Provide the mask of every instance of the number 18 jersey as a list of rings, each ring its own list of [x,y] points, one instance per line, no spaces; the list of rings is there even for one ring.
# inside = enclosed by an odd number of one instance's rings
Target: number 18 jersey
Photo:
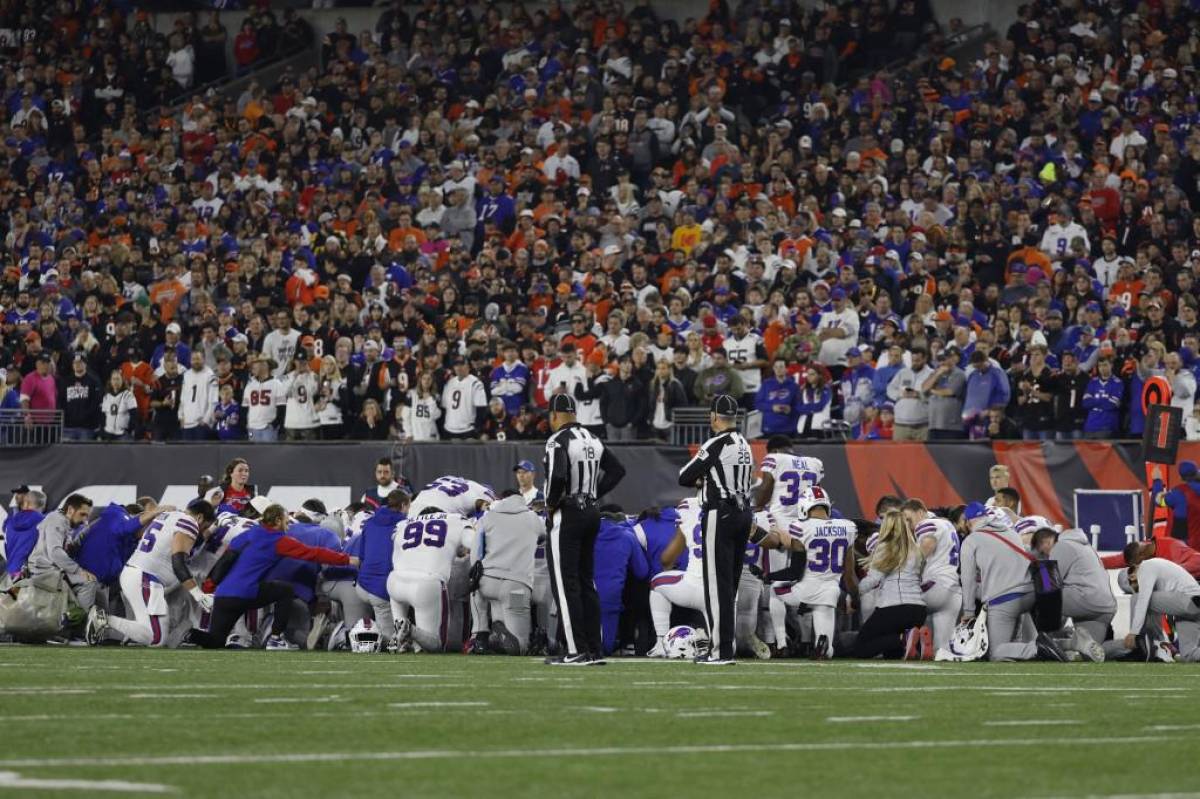
[[[469,549],[473,548],[475,541],[475,526],[462,515],[438,513],[418,516],[400,523],[393,538],[393,569],[397,571],[408,571],[428,574],[445,582],[449,581],[454,561],[460,546]]]
[[[173,540],[176,534],[181,532],[194,540],[199,537],[199,531],[196,521],[184,512],[168,512],[160,515],[151,521],[145,530],[136,549],[126,564],[155,576],[163,586],[165,591],[169,591],[179,584],[172,567],[172,556]]]

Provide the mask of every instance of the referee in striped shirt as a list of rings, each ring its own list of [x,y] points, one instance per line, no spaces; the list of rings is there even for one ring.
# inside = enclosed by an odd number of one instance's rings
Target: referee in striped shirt
[[[754,465],[750,446],[744,437],[736,431],[737,401],[729,395],[718,395],[711,403],[710,424],[715,435],[705,442],[694,457],[679,473],[680,486],[698,487],[701,510],[704,594],[706,617],[713,648],[707,658],[698,658],[696,662],[714,665],[732,665],[735,661],[735,599],[753,518],[750,501],[751,481]]]
[[[561,393],[553,396],[549,404],[549,420],[553,433],[546,442],[545,461],[545,498],[547,509],[547,564],[567,651],[562,657],[546,659],[550,665],[603,665],[599,598],[594,582],[594,550],[600,524],[597,499],[615,488],[626,472],[604,443],[576,421],[576,403],[570,395]]]

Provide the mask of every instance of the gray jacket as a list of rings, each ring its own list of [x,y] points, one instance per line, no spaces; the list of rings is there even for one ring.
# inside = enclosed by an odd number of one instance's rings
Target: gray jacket
[[[963,398],[966,380],[965,372],[956,367],[950,372],[941,376],[934,385],[934,389],[946,389],[954,393],[951,397],[946,397],[930,394],[929,399],[929,425],[932,430],[964,431],[964,423],[962,418]]]
[[[529,509],[521,495],[513,495],[494,502],[480,520],[474,558],[482,560],[485,575],[494,578],[512,580],[532,589],[535,553],[538,539],[545,531],[544,524],[539,516]]]
[[[894,418],[896,424],[915,426],[924,426],[929,424],[929,396],[921,391],[921,386],[932,374],[932,370],[927,363],[920,371],[915,371],[910,367],[901,368],[892,378],[887,389],[888,398],[894,402]],[[918,393],[917,398],[907,397],[903,394],[909,387]]]
[[[1053,560],[1057,561],[1063,584],[1064,602],[1068,595],[1073,595],[1072,605],[1100,613],[1115,613],[1116,606],[1107,572],[1100,559],[1082,530],[1068,530],[1061,533],[1049,556]]]
[[[961,564],[963,607],[965,612],[973,612],[977,600],[981,599],[986,603],[996,598],[1015,593],[1028,593],[1032,591],[1032,584],[1029,572],[1030,560],[994,536],[999,536],[1020,550],[1024,550],[1020,537],[1013,529],[1009,528],[1002,531],[994,530],[988,532],[976,531],[966,537],[961,550]],[[975,578],[978,573],[978,584]]]
[[[875,602],[876,608],[904,605],[925,605],[921,587],[922,558],[919,550],[914,545],[912,554],[906,563],[901,565],[896,571],[886,574],[874,568],[870,569],[868,575],[860,582],[859,589],[860,595],[873,590],[877,591]]]
[[[38,539],[28,558],[27,564],[31,574],[35,575],[57,569],[70,576],[81,577],[81,567],[66,553],[65,544],[70,540],[72,530],[64,513],[59,509],[48,514],[38,526]]]

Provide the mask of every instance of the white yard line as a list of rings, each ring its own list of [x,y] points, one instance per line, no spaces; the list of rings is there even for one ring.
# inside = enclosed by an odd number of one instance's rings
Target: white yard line
[[[708,711],[700,710],[698,711],[681,711],[675,714],[680,718],[729,717],[767,717],[775,715],[773,711],[747,710],[710,710]]]
[[[419,701],[413,702],[389,703],[389,707],[396,708],[444,708],[467,707],[485,707],[490,706],[491,702],[483,701],[439,702],[432,701]]]
[[[921,716],[913,715],[878,715],[876,716],[832,716],[825,719],[829,723],[883,722],[906,722],[916,720]]]
[[[212,694],[202,693],[178,693],[156,692],[146,692],[142,693],[132,693],[127,696],[131,699],[213,699]]]
[[[1060,741],[1041,739],[1011,738],[972,740],[952,739],[881,742],[863,741],[826,742],[765,742],[761,743],[661,746],[619,746],[586,748],[469,750],[455,749],[246,754],[242,752],[204,755],[79,757],[23,758],[0,760],[0,768],[108,767],[231,765],[251,765],[275,763],[322,763],[326,762],[502,759],[525,760],[556,758],[623,757],[704,754],[755,754],[763,752],[897,750],[996,747],[1002,748],[1104,746],[1156,743],[1191,739],[1164,735],[1079,738]]]
[[[51,779],[26,778],[15,772],[0,772],[0,791],[7,789],[43,790],[109,791],[127,793],[172,793],[178,790],[171,786],[153,783],[137,783],[119,780]]]
[[[259,698],[252,700],[257,704],[322,704],[342,701],[338,695],[333,696],[319,697],[277,697]]]
[[[983,722],[983,726],[996,727],[1046,726],[1068,726],[1081,724],[1082,722],[1077,720],[1055,719],[1031,719],[1029,720],[995,720]]]

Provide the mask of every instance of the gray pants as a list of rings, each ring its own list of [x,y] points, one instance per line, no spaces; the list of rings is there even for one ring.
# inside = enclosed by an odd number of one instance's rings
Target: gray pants
[[[1063,617],[1071,619],[1077,629],[1082,629],[1098,643],[1103,643],[1106,637],[1108,628],[1115,614],[1115,608],[1107,608],[1096,602],[1090,593],[1076,590],[1063,589]]]
[[[88,611],[96,605],[98,592],[102,589],[100,583],[95,580],[86,580],[82,577],[73,577],[65,574],[66,581],[76,601],[84,611]]]
[[[962,595],[958,588],[951,589],[935,585],[923,593],[927,611],[926,626],[930,627],[935,649],[946,648],[953,635],[962,609]]]
[[[635,426],[631,425],[620,427],[610,424],[606,424],[607,434],[608,441],[634,441],[637,437],[637,430]]]
[[[515,581],[485,575],[481,579],[479,589],[471,595],[473,622],[473,634],[491,629],[489,621],[502,621],[504,626],[515,641],[504,641],[507,654],[524,654],[528,647],[532,623],[531,614],[532,591],[530,587]]]
[[[557,609],[552,594],[550,579],[547,571],[535,570],[533,587],[532,600],[536,607],[537,625],[547,636],[551,640],[555,639],[557,626]]]
[[[323,581],[318,588],[320,592],[328,597],[332,605],[340,609],[340,619],[351,629],[358,621],[370,615],[370,605],[361,598],[353,581],[349,580],[339,580],[337,581]],[[338,610],[334,610],[333,616],[338,618]]]
[[[987,608],[988,658],[993,661],[1018,661],[1031,660],[1037,655],[1036,644],[1032,641],[1023,642],[1015,640],[1019,637],[1023,623],[1034,606],[1034,594],[1028,593],[1016,599]]]
[[[461,556],[455,559],[452,567],[450,579],[446,585],[448,597],[448,617],[446,641],[446,651],[458,651],[462,649],[464,634],[464,625],[468,621],[469,605],[469,576],[470,562],[469,557]]]
[[[1174,620],[1179,652],[1182,659],[1192,661],[1200,660],[1200,608],[1192,603],[1192,596],[1176,592],[1162,592],[1156,591],[1151,594],[1149,605],[1150,614],[1166,614]],[[1148,613],[1147,627],[1156,626]]]
[[[374,619],[381,635],[388,641],[395,635],[395,622],[390,598],[380,598],[370,593],[360,586],[355,586],[354,591],[357,598],[365,611],[367,606],[373,611]],[[352,628],[358,619],[352,620],[348,617],[344,620],[348,628]]]

